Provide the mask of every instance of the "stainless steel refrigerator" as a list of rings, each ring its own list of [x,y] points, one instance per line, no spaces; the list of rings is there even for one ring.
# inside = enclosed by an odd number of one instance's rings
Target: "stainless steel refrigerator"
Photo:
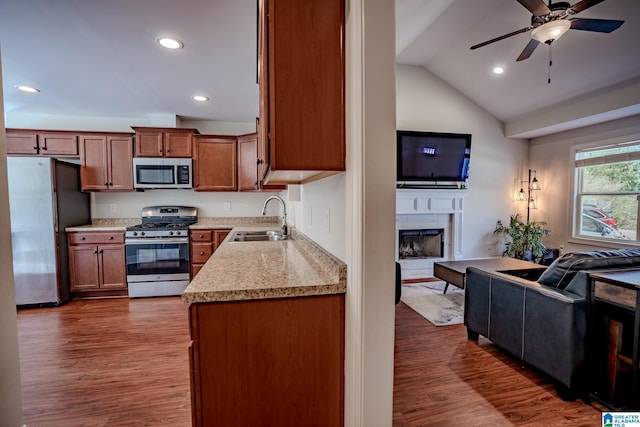
[[[90,223],[90,194],[80,192],[80,166],[69,162],[43,157],[7,157],[8,183],[16,302],[17,306],[45,306],[62,304],[70,299],[69,282],[69,272],[66,227]]]

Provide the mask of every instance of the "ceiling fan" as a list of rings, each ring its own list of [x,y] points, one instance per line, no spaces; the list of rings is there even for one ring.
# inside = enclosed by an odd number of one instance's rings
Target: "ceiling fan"
[[[540,43],[546,43],[550,45],[570,29],[607,33],[611,32],[619,28],[626,21],[616,20],[577,18],[568,18],[605,0],[582,0],[572,5],[567,2],[560,2],[545,4],[543,0],[516,0],[532,13],[531,25],[521,29],[495,38],[473,46],[469,49],[476,49],[512,36],[532,30],[531,39],[517,59],[518,62],[529,58],[533,52]]]

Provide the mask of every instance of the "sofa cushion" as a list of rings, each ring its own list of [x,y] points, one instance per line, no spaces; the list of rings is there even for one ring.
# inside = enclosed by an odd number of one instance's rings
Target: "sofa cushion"
[[[604,250],[584,252],[578,252],[568,253],[555,260],[545,271],[538,280],[540,284],[557,288],[564,289],[578,272],[582,270],[586,270],[629,267],[640,266],[640,249],[619,249],[617,250]]]

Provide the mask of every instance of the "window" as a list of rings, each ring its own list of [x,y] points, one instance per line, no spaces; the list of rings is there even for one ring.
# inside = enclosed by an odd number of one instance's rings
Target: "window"
[[[574,183],[575,197],[573,223],[573,237],[601,241],[611,241],[617,244],[623,243],[636,244],[639,239],[638,232],[638,199],[640,195],[640,141],[582,149],[575,152],[575,179]]]

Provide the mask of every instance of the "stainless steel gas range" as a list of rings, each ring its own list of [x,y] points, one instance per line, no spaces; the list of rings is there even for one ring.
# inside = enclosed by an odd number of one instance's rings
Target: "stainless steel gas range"
[[[138,225],[127,227],[125,235],[126,266],[129,297],[175,296],[181,294],[189,283],[190,277],[189,244],[189,235],[188,226],[197,222],[197,208],[184,206],[153,206],[142,208],[142,223]]]

